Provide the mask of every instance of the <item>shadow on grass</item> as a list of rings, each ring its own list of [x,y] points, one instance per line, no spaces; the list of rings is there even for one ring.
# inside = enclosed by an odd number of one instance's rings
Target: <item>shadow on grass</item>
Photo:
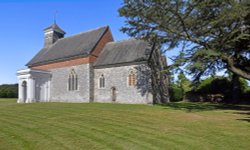
[[[239,119],[236,120],[245,121],[246,121],[250,123],[250,117],[247,118]]]
[[[240,114],[246,116],[246,117],[241,119],[237,119],[237,120],[246,121],[250,123],[250,105],[242,105],[224,104],[215,104],[211,103],[193,102],[171,102],[171,103],[159,105],[162,106],[166,109],[170,109],[169,108],[177,110],[183,110],[187,112],[198,112],[202,111],[219,110],[231,110],[240,111],[238,112],[234,112],[234,114]]]
[[[233,114],[237,114],[246,115],[248,116],[246,118],[238,119],[236,120],[246,121],[250,123],[250,111],[246,112],[236,112]]]
[[[231,110],[246,111],[250,111],[250,105],[241,105],[223,104],[215,104],[211,103],[193,102],[171,102],[171,103],[159,105],[168,108],[170,108],[178,110],[185,110],[189,112],[205,111],[214,110]]]

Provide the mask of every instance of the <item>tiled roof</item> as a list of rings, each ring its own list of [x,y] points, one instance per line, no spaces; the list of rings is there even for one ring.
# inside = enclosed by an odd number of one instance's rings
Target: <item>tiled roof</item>
[[[138,62],[147,60],[146,51],[149,50],[149,46],[147,42],[141,40],[131,39],[129,40],[119,41],[115,42],[111,42],[107,43],[94,65],[95,66],[103,66],[117,64],[127,63],[134,62]]]
[[[27,63],[27,67],[28,66],[40,65],[58,61],[65,60],[76,57],[87,56],[90,54],[104,34],[108,31],[109,27],[108,26],[104,26],[96,29],[85,32],[68,37],[60,39],[57,41],[52,45],[50,47],[41,49],[39,53],[30,61]]]

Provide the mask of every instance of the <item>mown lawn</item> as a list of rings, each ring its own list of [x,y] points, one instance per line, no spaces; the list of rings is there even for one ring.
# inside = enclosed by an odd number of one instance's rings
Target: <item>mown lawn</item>
[[[191,103],[171,103],[165,106],[139,105],[103,104],[94,103],[86,104],[58,103],[17,104],[14,99],[0,99],[0,149],[6,150],[13,149],[47,150],[49,149],[54,150],[73,149],[71,150],[84,149],[88,150],[93,149],[129,149],[139,149],[143,150],[152,149],[200,149],[204,150],[208,149],[243,150],[250,149],[250,106],[227,106],[211,104]]]

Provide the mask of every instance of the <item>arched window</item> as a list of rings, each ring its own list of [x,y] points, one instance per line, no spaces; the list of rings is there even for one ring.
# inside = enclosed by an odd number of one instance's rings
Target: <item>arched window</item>
[[[69,75],[68,80],[68,89],[69,91],[73,91],[78,89],[78,78],[76,73],[74,69],[72,69]]]
[[[134,71],[129,71],[128,80],[128,85],[131,86],[135,86],[136,84],[136,73],[135,75]]]
[[[102,74],[100,78],[99,79],[99,88],[105,88],[105,78],[103,74]]]

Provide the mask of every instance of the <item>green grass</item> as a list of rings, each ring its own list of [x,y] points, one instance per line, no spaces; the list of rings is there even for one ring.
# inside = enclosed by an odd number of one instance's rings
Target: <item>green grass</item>
[[[70,149],[74,150],[81,149],[119,149],[139,149],[143,150],[152,149],[200,149],[204,150],[209,149],[223,149],[227,150],[232,149],[241,149],[245,150],[250,148],[250,106],[238,106],[195,103],[171,103],[165,106],[139,105],[106,104],[90,103],[83,104],[63,103],[44,103],[22,104],[17,104],[14,99],[0,99],[0,149],[6,150],[11,149],[49,150],[47,149],[57,150]]]

